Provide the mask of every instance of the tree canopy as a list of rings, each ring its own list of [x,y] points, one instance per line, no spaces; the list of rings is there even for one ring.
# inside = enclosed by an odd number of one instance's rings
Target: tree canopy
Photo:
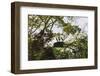
[[[29,60],[37,60],[54,59],[66,59],[83,58],[87,58],[88,56],[88,37],[86,32],[82,31],[83,29],[78,26],[80,25],[77,25],[73,24],[73,21],[76,21],[74,20],[80,17],[68,16],[51,16],[35,15],[29,15],[28,18],[28,50],[29,50],[28,52]]]

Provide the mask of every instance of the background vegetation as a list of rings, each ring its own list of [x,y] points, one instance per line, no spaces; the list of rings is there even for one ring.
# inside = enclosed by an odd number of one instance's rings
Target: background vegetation
[[[75,20],[81,18],[76,16],[75,17],[73,16],[65,16],[67,17],[61,16],[50,16],[34,15],[29,15],[28,18],[28,59],[31,60],[42,60],[59,59],[70,59],[83,58],[87,58],[88,56],[88,37],[87,32],[84,31],[84,28],[80,28],[79,25],[75,25]]]

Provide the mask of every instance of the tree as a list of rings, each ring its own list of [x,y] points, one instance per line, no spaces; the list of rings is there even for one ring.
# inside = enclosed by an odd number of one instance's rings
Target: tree
[[[81,28],[78,27],[80,26],[74,25],[71,23],[78,17],[69,16],[63,17],[65,16],[49,16],[33,15],[29,15],[28,18],[28,43],[29,47],[28,45],[29,53],[29,60],[38,60],[43,59],[41,60],[48,59],[55,59],[72,58],[86,58],[87,56],[87,37],[86,33],[82,32]],[[62,28],[63,33],[54,33],[53,30],[54,26],[57,26],[58,28]],[[56,43],[55,41],[54,46],[50,46],[50,42],[54,41],[52,40],[56,40]],[[70,38],[72,40],[67,40]],[[66,19],[67,21],[63,20]]]

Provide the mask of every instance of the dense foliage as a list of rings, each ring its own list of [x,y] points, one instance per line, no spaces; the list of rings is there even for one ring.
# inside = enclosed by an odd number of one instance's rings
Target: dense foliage
[[[28,51],[29,49],[28,54],[28,59],[31,60],[45,60],[50,59],[48,60],[53,59],[66,59],[83,58],[87,58],[88,56],[88,37],[86,32],[82,31],[82,27],[81,29],[78,25],[74,25],[73,22],[73,20],[76,18],[72,16],[65,16],[67,17],[61,16],[50,16],[34,15],[29,15],[28,18]],[[61,30],[58,32],[54,32],[54,27],[55,28],[62,29],[62,32],[60,32]],[[55,29],[56,30],[58,29]]]

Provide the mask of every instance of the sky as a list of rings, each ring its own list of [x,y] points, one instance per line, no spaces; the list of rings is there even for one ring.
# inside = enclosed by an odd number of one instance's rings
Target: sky
[[[88,17],[77,16],[79,17],[75,18],[75,20],[71,22],[73,23],[72,24],[80,27],[82,31],[86,32],[87,34],[88,32]],[[53,32],[55,33],[59,33],[57,32],[62,33],[62,28],[59,28],[56,26],[53,27]],[[64,21],[67,22],[67,18],[68,17],[64,18]]]

